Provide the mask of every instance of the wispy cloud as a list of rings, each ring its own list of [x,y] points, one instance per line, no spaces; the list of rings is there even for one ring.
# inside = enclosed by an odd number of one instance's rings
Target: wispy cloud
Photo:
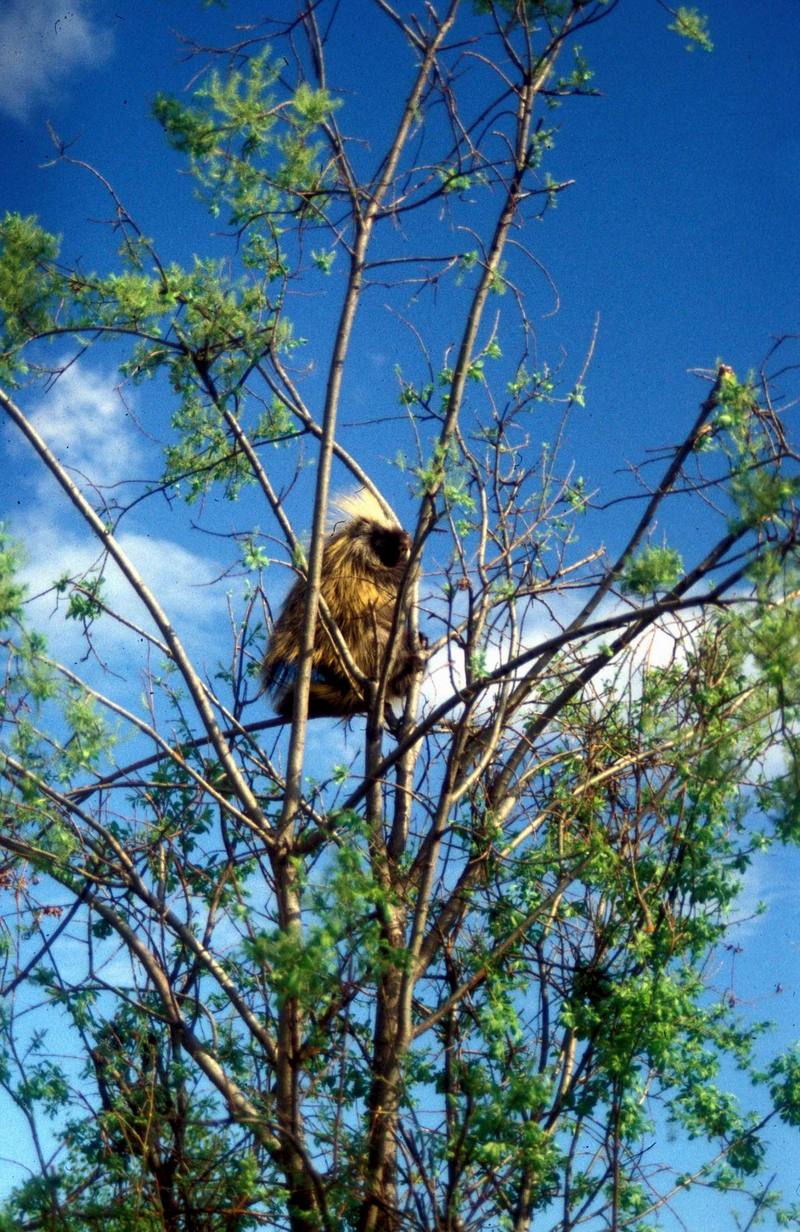
[[[65,370],[50,390],[34,404],[30,414],[31,421],[62,463],[94,484],[106,486],[134,476],[143,456],[142,442],[130,428],[130,413],[115,387],[118,380],[117,374],[74,363]]]
[[[76,73],[95,68],[111,56],[113,35],[93,18],[87,0],[73,0],[68,7],[60,0],[5,0],[0,7],[0,110],[24,123],[38,106],[50,102]]]
[[[51,589],[57,579],[95,573],[102,563],[105,580],[103,598],[112,610],[149,631],[154,631],[145,609],[117,567],[103,558],[102,546],[85,529],[50,474],[42,467],[28,466],[28,446],[11,434],[9,438],[21,499],[11,522],[12,533],[23,542],[28,563],[22,574],[30,596],[43,596],[29,611],[39,627],[46,629],[54,652],[68,661],[85,653],[79,623],[63,620],[64,601]],[[86,361],[67,367],[53,386],[30,406],[30,420],[77,483],[96,505],[90,486],[106,489],[142,474],[153,464],[147,441],[135,425],[130,397],[124,402],[117,391],[118,373],[113,369],[92,367]],[[220,621],[224,598],[210,583],[224,571],[212,552],[202,557],[169,537],[169,519],[156,524],[149,535],[146,522],[124,523],[117,535],[119,544],[187,641],[197,648]],[[130,653],[133,634],[122,625],[104,617],[92,633],[105,654]]]
[[[119,535],[118,543],[161,604],[181,637],[194,651],[210,653],[222,618],[222,599],[218,589],[210,584],[220,571],[219,562],[199,556],[167,538],[130,532]],[[79,623],[63,619],[65,600],[52,592],[53,583],[60,577],[80,578],[83,573],[93,574],[103,559],[99,544],[88,537],[70,533],[44,509],[30,517],[21,526],[27,561],[21,575],[30,596],[43,596],[28,607],[37,626],[45,632],[55,656],[67,662],[75,662],[85,654],[86,647]],[[141,602],[113,562],[106,561],[103,566],[104,581],[103,598],[110,610],[149,632],[158,633]],[[138,640],[134,631],[105,616],[92,632],[98,649],[113,660],[120,654],[128,659]]]
[[[742,944],[761,930],[772,930],[782,914],[791,910],[796,898],[796,859],[782,847],[761,853],[755,853],[742,879],[740,891],[726,914],[730,922],[732,939]]]

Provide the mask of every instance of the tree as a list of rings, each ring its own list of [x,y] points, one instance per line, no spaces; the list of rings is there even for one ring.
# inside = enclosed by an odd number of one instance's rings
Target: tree
[[[754,1028],[704,983],[708,954],[723,943],[742,874],[759,847],[797,839],[800,624],[797,607],[797,462],[768,373],[741,379],[723,362],[710,374],[684,438],[634,474],[625,536],[565,454],[570,413],[582,405],[591,352],[570,376],[534,362],[525,288],[526,227],[569,187],[547,177],[551,109],[593,88],[578,44],[616,3],[450,3],[419,18],[375,0],[412,66],[390,143],[377,153],[356,144],[325,63],[336,29],[318,5],[224,50],[187,103],[161,95],[154,112],[231,243],[227,258],[172,262],[94,167],[112,202],[119,259],[105,275],[60,263],[58,243],[34,219],[8,215],[2,226],[2,407],[81,516],[99,554],[90,572],[53,579],[87,642],[83,672],[57,661],[27,619],[14,540],[3,540],[3,888],[14,907],[6,937],[3,1087],[29,1122],[41,1169],[7,1204],[7,1226],[58,1228],[372,1230],[601,1227],[646,1229],[695,1184],[743,1195],[755,1217],[780,1201],[762,1179],[767,1125],[800,1122],[800,1055],[788,1053],[757,1069]],[[397,372],[402,419],[393,488],[414,511],[412,556],[394,624],[429,660],[399,713],[385,707],[385,680],[362,680],[367,716],[351,725],[364,759],[341,766],[322,744],[323,777],[309,777],[306,709],[322,560],[333,467],[375,491],[360,432],[338,427],[342,382],[364,293],[378,282],[420,345],[417,369]],[[55,338],[75,358],[110,340],[125,383],[153,382],[172,418],[162,477],[129,497],[88,483],[61,463],[24,410],[27,384],[55,380],[68,366],[47,347]],[[254,520],[227,538],[249,571],[229,601],[230,648],[214,675],[202,670],[124,546],[125,521],[142,502],[224,496],[246,511],[251,489],[273,522],[267,533]],[[308,591],[292,724],[265,719],[258,678],[265,636],[285,588],[272,557],[277,538]],[[305,394],[303,344],[291,325],[292,293],[325,282],[338,310],[319,403]],[[286,512],[309,455],[316,467],[309,550]],[[82,1068],[58,1062],[31,1008],[38,1001],[67,1025]],[[450,350],[429,341],[433,295],[464,309]],[[703,527],[686,560],[664,529],[697,506]],[[129,630],[125,680],[104,666],[103,630]],[[709,43],[702,17],[679,8],[672,24],[684,37]],[[51,1161],[38,1129],[42,1113],[55,1115],[63,1146]],[[734,1070],[761,1085],[751,1105],[734,1097],[725,1082]],[[108,597],[120,574],[146,616]],[[536,448],[533,415],[547,417],[550,442]],[[77,162],[55,133],[58,163]]]

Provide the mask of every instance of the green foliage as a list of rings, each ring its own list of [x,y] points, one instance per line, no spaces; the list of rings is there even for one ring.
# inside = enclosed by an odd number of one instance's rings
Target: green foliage
[[[70,730],[70,734],[64,744],[64,754],[60,775],[64,781],[70,781],[78,769],[94,769],[113,744],[113,736],[92,698],[79,690],[73,689],[68,693],[64,708],[64,718]]]
[[[459,172],[456,168],[440,168],[438,174],[441,181],[443,190],[445,194],[452,193],[459,193],[464,192],[471,187],[472,181],[470,176]]]
[[[586,487],[585,480],[581,477],[577,477],[575,481],[567,487],[565,496],[568,503],[575,513],[585,513],[587,506]]]
[[[771,1081],[771,1093],[780,1118],[789,1125],[800,1128],[800,1046],[773,1060],[769,1068],[769,1077]]]
[[[768,436],[760,429],[758,399],[754,378],[751,374],[742,382],[729,370],[724,372],[720,385],[719,405],[711,424],[712,432],[701,437],[706,449],[714,448],[723,454],[730,468],[728,489],[735,511],[731,519],[731,528],[736,530],[755,529],[770,523],[784,524],[800,487],[798,477],[769,461],[771,445]],[[764,568],[765,563],[763,559],[758,567]]]
[[[330,275],[336,255],[336,250],[332,249],[328,251],[322,250],[316,250],[311,253],[313,264],[326,275]]]
[[[175,487],[190,504],[205,494],[214,483],[221,483],[227,500],[235,500],[244,486],[253,482],[252,471],[244,457],[233,448],[216,407],[188,391],[173,419],[173,426],[178,434],[178,441],[166,449],[164,479]]]
[[[0,523],[0,631],[6,629],[10,623],[18,621],[21,616],[25,588],[17,581],[17,575],[22,559],[21,548],[12,541],[4,527]]]
[[[59,251],[58,240],[43,230],[35,218],[7,212],[0,224],[0,379],[11,384],[28,370],[19,350],[31,336],[46,332],[51,326],[59,292],[64,284],[54,265]]]
[[[233,1142],[210,1122],[211,1105],[191,1080],[185,1061],[173,1048],[168,1034],[131,1009],[123,1009],[111,1020],[95,1017],[88,1028],[90,1043],[84,1082],[101,1093],[101,1112],[88,1122],[74,1117],[68,1126],[58,1170],[27,1182],[16,1189],[2,1216],[12,1228],[32,1220],[37,1226],[73,1232],[84,1232],[100,1223],[111,1232],[156,1232],[164,1227],[163,1208],[179,1227],[223,1227],[231,1232],[247,1232],[262,1225],[256,1207],[270,1195],[261,1181],[258,1156],[241,1137]],[[55,1111],[69,1106],[70,1096],[64,1075],[54,1066],[37,1065],[34,1075],[15,1088],[15,1098],[23,1108],[45,1103]],[[208,1210],[216,1210],[219,1223],[208,1223]],[[69,998],[63,1005],[68,1014],[76,1008]],[[75,1192],[85,1195],[80,1203],[73,1201]],[[119,1200],[122,1186],[127,1198]]]
[[[674,548],[650,546],[644,549],[625,566],[620,582],[623,590],[629,593],[643,596],[652,594],[659,591],[671,589],[681,578],[684,568],[681,554]]]
[[[573,64],[571,73],[567,76],[559,79],[557,88],[559,92],[596,92],[589,86],[594,74],[583,52],[583,48],[577,45],[572,48]]]
[[[58,1066],[49,1061],[39,1061],[30,1068],[25,1079],[16,1090],[17,1100],[23,1108],[30,1110],[37,1104],[41,1105],[48,1116],[55,1117],[66,1105],[69,1098],[69,1089],[65,1078]]]
[[[17,794],[24,807],[13,810],[20,823],[22,833],[42,831],[41,844],[61,860],[68,860],[77,845],[61,819],[52,814],[38,787],[38,779],[63,785],[72,783],[79,772],[96,768],[113,747],[114,735],[88,691],[63,681],[45,655],[46,645],[42,635],[25,627],[22,600],[25,591],[15,577],[21,557],[16,547],[4,532],[0,540],[0,595],[4,601],[5,625],[13,629],[13,637],[5,643],[7,662],[0,718],[8,725],[4,732],[9,750],[30,773],[30,777],[16,776],[9,801]],[[87,583],[86,594],[74,592],[67,617],[89,621],[97,614],[97,598],[103,578],[98,577]],[[54,731],[45,739],[39,727],[43,720],[50,726],[56,715]]]
[[[708,30],[708,18],[695,8],[684,6],[679,6],[674,15],[674,21],[667,27],[686,40],[685,46],[687,51],[692,51],[698,47],[708,52],[713,51],[713,45]]]
[[[70,595],[66,615],[68,619],[86,622],[93,621],[102,614],[102,590],[106,580],[101,574],[83,580],[79,589],[75,588]]]
[[[451,444],[445,447],[435,445],[432,457],[428,465],[415,468],[421,492],[440,492],[448,508],[472,512],[475,507],[474,499],[468,491],[468,473],[461,463],[455,446]]]
[[[800,478],[776,472],[771,473],[743,467],[732,481],[731,492],[738,509],[738,517],[734,525],[754,528],[765,522],[778,518],[787,510],[800,491]]]
[[[253,538],[248,538],[243,546],[242,559],[244,566],[249,570],[255,571],[264,569],[268,567],[270,562],[268,556],[263,548],[255,542]]]
[[[541,165],[545,153],[553,149],[555,144],[555,129],[537,129],[531,140],[527,159],[528,165],[531,169],[538,169]]]
[[[479,259],[479,255],[477,250],[472,250],[461,255],[459,259],[459,264],[461,272],[465,274],[471,272],[476,266]]]
[[[254,433],[257,440],[269,442],[276,447],[285,442],[288,438],[299,434],[284,403],[276,398],[268,409],[256,422]]]
[[[326,169],[319,144],[314,142],[313,135],[339,103],[326,91],[301,82],[287,106],[274,100],[280,66],[270,62],[268,49],[248,60],[246,71],[235,70],[224,76],[215,71],[195,94],[195,104],[187,105],[161,94],[154,103],[154,113],[174,148],[188,155],[203,198],[215,215],[226,205],[229,223],[249,232],[249,243],[259,236],[266,244],[265,252],[278,238],[282,226],[274,221],[285,210],[314,214],[323,209]]]

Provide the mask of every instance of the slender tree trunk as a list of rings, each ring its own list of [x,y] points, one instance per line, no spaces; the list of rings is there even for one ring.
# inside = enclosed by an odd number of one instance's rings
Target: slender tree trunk
[[[372,1081],[369,1098],[368,1147],[366,1193],[359,1226],[361,1232],[394,1232],[398,1227],[396,1195],[396,1139],[400,1093],[402,1054],[406,1043],[400,1036],[403,973],[399,967],[392,965],[383,977],[378,992],[372,1064]],[[402,933],[396,925],[388,930],[388,939],[393,948],[402,944]]]
[[[286,997],[279,1008],[278,1033],[278,1053],[276,1071],[276,1099],[281,1161],[287,1190],[291,1232],[319,1232],[321,1226],[318,1196],[309,1173],[309,1164],[303,1148],[304,1132],[298,1087],[299,1048],[302,1031],[302,1009],[296,997]],[[300,905],[294,864],[287,855],[274,860],[275,877],[281,929],[300,941]]]

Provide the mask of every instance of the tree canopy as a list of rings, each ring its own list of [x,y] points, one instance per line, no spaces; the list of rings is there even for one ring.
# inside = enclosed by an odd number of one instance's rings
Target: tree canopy
[[[0,224],[0,407],[83,525],[92,564],[48,579],[48,592],[82,642],[77,663],[32,619],[13,522],[0,540],[0,642],[3,646],[1,892],[4,898],[0,1084],[29,1127],[36,1168],[5,1202],[0,1227],[57,1229],[378,1232],[670,1227],[698,1187],[727,1195],[748,1228],[764,1216],[796,1227],[800,1212],[772,1186],[768,1150],[772,1129],[800,1125],[800,1051],[763,1054],[765,1031],[707,979],[753,855],[800,838],[798,456],[792,440],[791,339],[777,340],[760,371],[736,372],[729,356],[698,375],[698,399],[680,415],[684,427],[605,496],[607,459],[582,478],[570,459],[595,351],[549,363],[538,353],[532,306],[544,283],[529,234],[570,188],[547,170],[559,112],[594,92],[590,45],[598,23],[628,20],[613,0],[454,0],[415,11],[374,0],[404,65],[377,104],[391,118],[379,129],[329,70],[338,34],[335,3],[306,5],[223,48],[189,47],[198,70],[189,100],[160,93],[152,111],[212,218],[191,265],[174,259],[104,176],[53,131],[54,160],[94,178],[111,211],[107,268],[85,269],[36,218],[9,213]],[[386,706],[386,674],[358,679],[366,713],[343,726],[306,718],[314,631],[322,621],[347,668],[348,648],[318,597],[335,485],[368,490],[397,511],[412,547],[392,626],[425,660],[401,706]],[[147,388],[162,449],[159,475],[85,475],[27,406],[106,346],[125,391]],[[191,612],[174,619],[169,559],[160,593],[137,562],[137,520],[181,508],[183,532],[227,554],[213,587],[214,639],[196,639]],[[357,321],[374,310],[376,289],[388,306],[397,364],[388,422],[351,423],[343,407],[343,375],[364,359]],[[291,722],[272,719],[259,682],[264,645],[294,578],[306,579],[303,636]],[[712,47],[703,14],[681,5],[664,23],[692,46]],[[303,296],[319,297],[319,337],[298,332]]]

